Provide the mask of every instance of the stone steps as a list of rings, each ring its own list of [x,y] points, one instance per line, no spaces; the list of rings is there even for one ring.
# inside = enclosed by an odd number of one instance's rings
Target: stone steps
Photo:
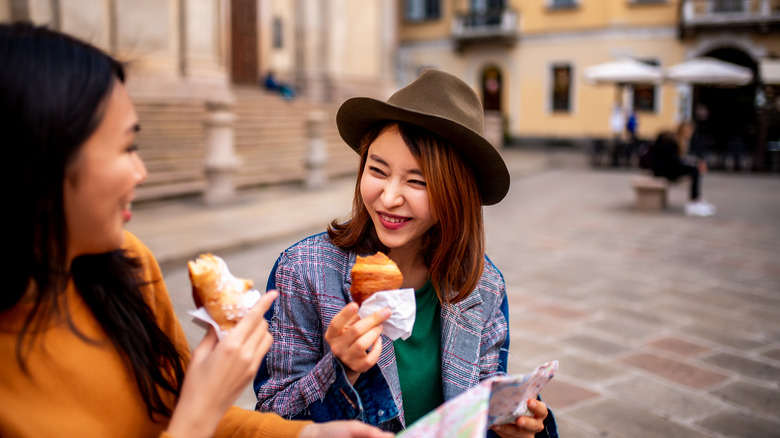
[[[237,184],[241,187],[256,185],[297,182],[303,180],[306,174],[306,160],[308,149],[307,124],[308,115],[315,111],[323,112],[323,131],[329,158],[325,173],[331,177],[355,171],[357,167],[357,155],[344,145],[337,132],[335,118],[336,105],[317,105],[298,98],[286,102],[277,95],[252,87],[236,87],[235,94],[237,99],[235,110],[237,116],[236,127],[236,150],[242,162],[237,177]]]
[[[330,177],[356,172],[359,158],[340,140],[335,123],[337,104],[327,105],[314,104],[300,97],[286,102],[280,97],[255,87],[235,86],[234,93],[236,99],[233,111],[236,116],[234,128],[235,138],[235,149],[239,164],[234,180],[238,188],[275,184],[302,182],[306,175],[306,158],[308,151],[307,120],[310,113],[316,111],[323,112],[323,131],[329,159],[324,172]],[[135,102],[142,129],[138,134],[139,153],[146,163],[149,174],[146,182],[137,188],[137,199],[140,201],[202,193],[206,185],[203,168],[206,145],[206,131],[203,123],[207,116],[205,104],[202,100],[182,100],[167,102],[140,99]]]

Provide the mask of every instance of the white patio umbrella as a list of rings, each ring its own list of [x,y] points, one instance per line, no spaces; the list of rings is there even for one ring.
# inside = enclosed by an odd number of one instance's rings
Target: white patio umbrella
[[[753,72],[749,68],[708,57],[700,57],[691,59],[682,63],[668,67],[666,71],[666,78],[671,81],[680,83],[721,86],[741,86],[750,83],[753,78]]]
[[[597,84],[616,84],[620,85],[635,84],[652,84],[661,82],[663,79],[663,72],[661,68],[639,61],[632,59],[624,59],[593,65],[585,68],[584,73],[585,80],[590,83]]]
[[[699,57],[668,67],[665,72],[666,80],[678,83],[678,90],[681,100],[678,118],[682,119],[686,118],[690,119],[693,115],[692,100],[692,89],[693,85],[724,87],[738,87],[750,83],[753,79],[753,72],[749,68],[708,57]]]

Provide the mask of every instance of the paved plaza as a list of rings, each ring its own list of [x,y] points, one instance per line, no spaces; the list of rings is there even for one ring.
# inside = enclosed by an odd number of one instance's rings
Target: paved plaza
[[[624,437],[780,437],[780,176],[712,173],[703,177],[703,197],[719,208],[712,218],[685,217],[683,210],[688,188],[686,182],[670,189],[670,207],[661,212],[636,212],[630,180],[639,171],[626,169],[591,169],[582,152],[510,148],[503,151],[514,180],[506,200],[486,209],[488,255],[505,275],[510,304],[510,373],[523,373],[548,360],[559,360],[559,373],[541,394],[555,412],[563,438]],[[235,274],[263,283],[278,253],[302,237],[322,230],[331,219],[344,216],[349,208],[354,183],[347,177],[311,193],[296,187],[282,187],[241,195],[236,203],[222,208],[206,208],[198,200],[179,200],[137,206],[129,227],[159,256],[174,303],[192,344],[199,342],[204,331],[191,323],[185,312],[193,307],[184,262],[200,252],[211,251],[225,257]],[[252,395],[249,389],[238,404],[252,408]]]

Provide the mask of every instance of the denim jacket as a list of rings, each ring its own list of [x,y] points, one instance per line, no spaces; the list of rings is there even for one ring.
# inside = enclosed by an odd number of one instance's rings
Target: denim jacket
[[[311,419],[317,422],[356,419],[397,433],[405,427],[401,394],[392,341],[383,337],[382,352],[376,365],[360,376],[354,385],[350,385],[343,367],[324,340],[324,334],[333,317],[351,300],[351,270],[357,255],[334,246],[324,232],[301,241],[280,254],[267,286],[279,290],[279,298],[267,315],[274,341],[255,379],[254,388],[258,399],[256,410],[276,413],[290,419]],[[486,259],[484,271],[477,287],[466,299],[453,305],[443,305],[441,310],[443,395],[446,402],[476,385],[482,380],[505,373],[509,341],[507,319],[508,308],[503,275]],[[536,436],[558,438],[551,412],[545,424],[546,430]]]

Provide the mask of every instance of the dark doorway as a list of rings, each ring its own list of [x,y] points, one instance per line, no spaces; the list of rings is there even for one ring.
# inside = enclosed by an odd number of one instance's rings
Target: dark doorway
[[[483,109],[486,111],[501,111],[501,101],[502,79],[500,70],[496,67],[488,67],[483,71],[482,78]]]
[[[751,158],[755,156],[757,124],[755,101],[756,85],[755,79],[749,85],[733,88],[716,87],[701,85],[693,87],[694,120],[698,131],[707,141],[707,160],[712,169],[743,170]],[[748,55],[740,50],[731,48],[720,48],[703,55],[750,68],[755,74],[758,66]]]
[[[257,17],[257,0],[231,0],[231,78],[234,83],[258,84],[258,40]]]

